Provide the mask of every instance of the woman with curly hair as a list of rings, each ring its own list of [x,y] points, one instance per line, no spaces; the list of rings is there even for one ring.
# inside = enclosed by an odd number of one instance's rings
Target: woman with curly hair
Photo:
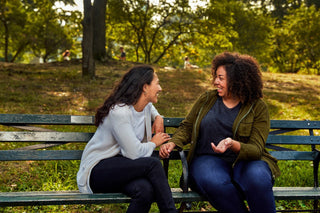
[[[191,188],[206,197],[213,207],[224,213],[241,213],[245,212],[258,213],[275,213],[275,203],[272,189],[275,177],[280,176],[280,171],[277,165],[277,160],[268,153],[265,146],[270,126],[270,120],[267,106],[262,99],[262,90],[263,86],[259,64],[253,57],[236,53],[225,52],[215,57],[212,62],[212,72],[214,79],[213,83],[216,89],[205,93],[200,96],[170,141],[160,147],[160,157],[167,158],[174,147],[182,149],[185,144],[190,144],[190,150],[187,158],[189,167],[189,184]],[[244,201],[248,202],[248,208]]]
[[[84,193],[123,192],[132,198],[129,206],[127,210],[128,213],[148,213],[151,206],[152,202],[156,201],[161,212],[166,213],[177,213],[170,189],[163,167],[159,159],[151,157],[154,149],[170,139],[169,135],[163,132],[163,119],[151,103],[157,103],[158,97],[158,93],[162,90],[157,76],[152,67],[147,65],[132,67],[123,77],[119,84],[96,112],[95,121],[97,128],[95,133],[86,146],[83,152],[79,170],[77,174],[77,182],[79,190]],[[152,138],[152,131],[156,134]],[[152,119],[155,123],[151,126]]]

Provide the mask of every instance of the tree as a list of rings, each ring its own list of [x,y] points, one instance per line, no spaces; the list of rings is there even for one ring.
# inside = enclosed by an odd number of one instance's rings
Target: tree
[[[83,54],[82,63],[82,76],[88,78],[94,78],[95,76],[95,63],[93,55],[93,7],[91,3],[91,0],[83,0],[84,10],[84,18],[82,23],[83,25],[83,31],[82,50]]]
[[[122,43],[134,48],[136,59],[136,61],[142,61],[145,63],[158,63],[168,50],[173,47],[176,43],[181,42],[182,35],[188,33],[192,23],[192,14],[188,8],[189,6],[185,0],[168,1],[164,0],[159,0],[158,4],[155,4],[149,1],[139,0],[120,0],[110,0],[107,6],[107,11],[108,23],[113,26],[112,32],[119,37]]]
[[[232,25],[233,30],[237,32],[237,37],[232,37],[230,41],[232,42],[233,46],[233,50],[237,51],[254,56],[258,59],[260,63],[269,63],[271,59],[270,58],[271,49],[273,40],[273,35],[274,29],[273,25],[275,22],[274,18],[272,18],[270,14],[263,13],[263,11],[259,8],[254,7],[250,5],[246,5],[241,2],[237,1],[232,3],[232,11],[234,22]]]
[[[0,43],[3,48],[4,53],[3,54],[5,62],[14,62],[16,58],[20,55],[30,42],[30,33],[27,20],[28,16],[27,12],[19,0],[14,0],[10,1],[0,1],[0,24],[1,22],[0,29],[1,35],[1,39]]]
[[[3,41],[5,61],[9,61],[14,62],[17,58],[22,56],[26,52],[31,52],[35,55],[43,58],[45,62],[50,58],[57,59],[60,50],[70,48],[73,42],[71,36],[75,34],[70,33],[69,29],[73,29],[69,23],[68,18],[76,14],[76,12],[70,12],[70,15],[63,15],[59,14],[58,10],[53,7],[55,1],[50,0],[34,1],[30,0],[26,1],[13,0],[11,1],[1,1],[0,14],[1,20],[0,31],[4,32],[1,41]],[[65,0],[66,3],[72,3],[74,0]]]
[[[106,29],[106,8],[107,0],[95,0],[93,4],[93,15],[94,13],[93,20],[93,34],[94,38],[93,43],[93,51],[94,59],[101,61],[104,61],[109,58],[106,53],[106,47],[105,49],[106,41],[106,33],[105,35]]]
[[[283,23],[279,29],[277,29],[276,34],[275,50],[273,56],[273,61],[279,72],[291,72],[295,73],[304,70],[310,73],[315,73],[320,74],[320,15],[319,10],[317,10],[315,6],[307,7],[303,5],[299,8],[290,10],[289,15],[285,16]]]

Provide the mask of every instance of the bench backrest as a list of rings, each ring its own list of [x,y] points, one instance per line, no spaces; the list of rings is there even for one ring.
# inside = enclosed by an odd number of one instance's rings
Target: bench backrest
[[[20,131],[0,131],[0,142],[17,142],[26,143],[35,142],[36,144],[12,150],[0,150],[0,161],[39,160],[78,160],[81,158],[82,150],[46,150],[52,147],[68,143],[86,143],[93,136],[94,132],[58,132],[48,128],[53,125],[83,125],[94,126],[94,116],[55,115],[18,114],[0,114],[0,124],[12,127]],[[315,149],[315,145],[320,145],[320,136],[314,134],[314,131],[320,129],[320,121],[316,121],[278,120],[271,120],[271,130],[267,142],[267,147],[277,151],[271,151],[271,154],[280,160],[314,160],[318,157],[318,153]],[[171,128],[177,128],[184,118],[164,118],[164,124],[166,129]],[[283,147],[283,145],[310,145],[310,151],[296,151]],[[282,135],[297,130],[306,130],[308,133],[304,135]],[[180,158],[178,153],[173,153],[171,159],[178,159]],[[156,151],[153,155],[157,155]]]

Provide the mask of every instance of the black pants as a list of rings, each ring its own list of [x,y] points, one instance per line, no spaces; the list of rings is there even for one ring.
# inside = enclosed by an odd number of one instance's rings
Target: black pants
[[[141,158],[134,160],[129,159],[122,156],[117,156],[100,161],[93,169],[90,178],[90,187],[94,193],[105,192],[122,192],[131,197],[132,200],[126,213],[148,213],[152,202],[156,201],[161,213],[167,213],[176,212],[176,210],[169,185],[160,160],[152,157]]]

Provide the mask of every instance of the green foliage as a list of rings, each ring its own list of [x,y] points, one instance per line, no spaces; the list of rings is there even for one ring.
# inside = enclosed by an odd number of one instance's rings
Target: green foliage
[[[20,0],[14,0],[10,1],[0,1],[0,21],[1,19],[0,26],[0,51],[1,49],[0,57],[3,57],[5,61],[14,61],[16,57],[18,57],[21,53],[26,47],[29,43],[30,34],[31,34],[28,28],[27,17],[27,12]]]
[[[262,65],[268,64],[270,61],[270,56],[271,50],[270,46],[272,45],[273,38],[272,36],[274,19],[271,16],[253,7],[249,7],[242,3],[238,2],[233,4],[234,20],[233,29],[237,32],[238,36],[234,38],[230,38],[233,45],[233,51],[238,51],[244,54],[254,55]]]
[[[197,1],[197,3],[207,3],[193,7],[185,0],[168,1],[164,0],[155,1],[133,0],[111,0],[107,2],[106,15],[106,46],[108,58],[119,58],[119,46],[124,46],[129,61],[149,63],[178,68],[183,68],[183,56],[189,56],[191,62],[203,68],[209,67],[212,59],[215,55],[225,50],[236,51],[254,56],[262,64],[263,68],[273,72],[319,74],[320,61],[319,28],[320,30],[319,5],[318,1],[310,0],[271,1],[245,0]],[[1,1],[0,14],[0,59],[6,61],[17,61],[21,62],[30,61],[31,55],[42,57],[44,61],[53,60],[62,60],[61,53],[66,49],[70,49],[72,56],[81,57],[81,42],[79,41],[82,31],[81,21],[83,15],[78,11],[69,11],[53,6],[56,0],[32,1],[13,1]],[[72,4],[74,0],[64,0],[65,3]]]
[[[290,10],[290,13],[285,17],[281,26],[276,29],[275,36],[275,46],[273,56],[273,60],[278,72],[287,72],[294,73],[301,72],[311,74],[320,74],[320,39],[319,41],[320,33],[320,13],[314,6],[307,7],[303,5],[299,8],[294,10]]]
[[[170,2],[163,0],[161,0],[157,3],[152,3],[144,0],[134,1],[129,1],[109,1],[107,8],[107,22],[110,27],[107,27],[107,41],[109,47],[120,47],[113,44],[115,43],[126,46],[127,59],[147,63],[158,63],[170,49],[172,50],[176,44],[182,42],[184,38],[183,35],[189,33],[192,27],[192,21],[195,15],[190,12],[188,4],[183,1],[174,1]],[[115,54],[119,54],[117,49]]]
[[[42,57],[45,62],[50,59],[58,60],[60,52],[66,49],[71,49],[73,44],[79,45],[76,39],[79,37],[81,28],[80,26],[81,14],[78,12],[65,11],[60,8],[54,8],[54,1],[47,0],[43,1],[22,1],[14,0],[12,1],[1,1],[0,18],[1,18],[0,27],[0,51],[1,49],[0,57],[3,57],[5,61],[23,61],[24,57],[23,56],[31,53],[35,56]],[[75,45],[74,50],[75,51],[77,47]]]

